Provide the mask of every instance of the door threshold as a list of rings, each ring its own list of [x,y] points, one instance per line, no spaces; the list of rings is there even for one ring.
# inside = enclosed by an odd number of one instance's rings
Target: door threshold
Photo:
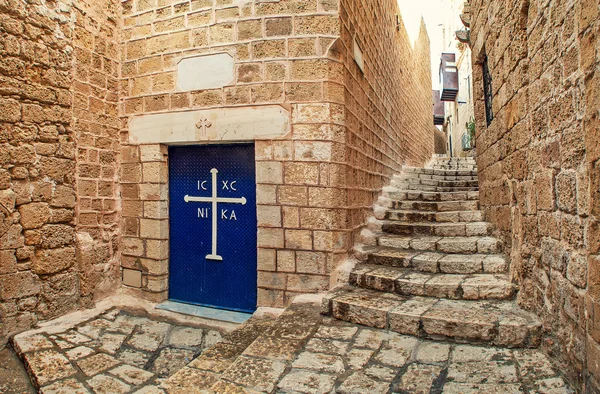
[[[173,301],[166,301],[156,306],[157,309],[188,315],[214,320],[241,324],[247,321],[252,315],[251,313],[246,313],[219,309],[182,303]]]

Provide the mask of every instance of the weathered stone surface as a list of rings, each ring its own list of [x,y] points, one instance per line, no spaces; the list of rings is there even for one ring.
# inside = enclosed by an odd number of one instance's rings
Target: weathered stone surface
[[[334,375],[330,375],[303,370],[293,370],[280,381],[278,388],[284,390],[308,393],[327,393],[331,391],[335,382],[336,378]]]
[[[256,390],[270,392],[275,388],[277,382],[284,372],[285,364],[279,361],[255,358],[251,358],[246,356],[240,356],[234,364],[223,374],[223,378],[232,382],[245,386],[253,387]]]
[[[415,363],[410,365],[404,373],[398,385],[398,388],[403,391],[417,394],[426,394],[430,392],[433,383],[442,371],[442,367],[437,366],[420,364]]]
[[[123,382],[107,375],[97,375],[88,381],[88,383],[95,393],[102,394],[123,394],[129,392],[131,387]]]
[[[67,248],[44,250],[37,252],[32,260],[32,268],[35,273],[41,275],[54,274],[66,270],[75,264],[76,258],[75,253],[75,249],[71,247],[67,247]]]
[[[26,354],[25,362],[28,368],[32,373],[34,382],[39,386],[44,386],[53,381],[71,376],[77,373],[75,369],[63,355],[53,350],[45,350]]]
[[[101,372],[105,371],[119,363],[116,359],[105,354],[97,354],[78,361],[77,364],[80,369],[88,376],[93,376],[97,375]]]

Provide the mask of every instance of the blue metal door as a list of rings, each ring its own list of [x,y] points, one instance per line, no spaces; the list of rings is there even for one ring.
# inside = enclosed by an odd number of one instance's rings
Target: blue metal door
[[[176,301],[238,311],[251,312],[256,309],[257,285],[257,231],[255,165],[254,145],[250,144],[169,147],[170,230],[170,271],[169,298]]]

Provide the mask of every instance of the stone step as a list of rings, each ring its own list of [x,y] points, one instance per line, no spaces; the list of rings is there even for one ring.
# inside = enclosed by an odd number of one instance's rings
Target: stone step
[[[467,223],[474,222],[482,222],[484,218],[483,212],[478,210],[474,210],[435,212],[423,212],[419,210],[388,210],[385,216],[386,220],[395,221],[426,222],[449,223],[456,223],[463,222]]]
[[[455,170],[446,170],[442,169],[426,168],[410,167],[404,166],[401,171],[405,174],[417,174],[428,175],[451,176],[477,176],[477,170],[463,170],[459,171]]]
[[[396,183],[397,184],[423,185],[425,186],[448,187],[478,187],[478,179],[472,180],[473,179],[465,180],[427,179],[418,178],[414,177],[407,176],[405,177],[394,177],[392,184]]]
[[[505,257],[499,254],[481,254],[445,253],[438,251],[419,250],[407,248],[402,249],[382,246],[378,247],[367,247],[357,252],[362,260],[367,264],[391,267],[409,268],[415,271],[433,273],[460,274],[494,274],[507,273],[509,265]],[[425,247],[425,243],[419,245],[415,240],[414,247]]]
[[[442,236],[443,237],[460,237],[483,236],[492,235],[493,227],[490,223],[484,222],[458,223],[412,222],[384,221],[382,225],[382,231],[389,234],[402,235]]]
[[[456,201],[479,200],[479,191],[464,191],[444,192],[407,190],[394,188],[389,188],[382,194],[392,200],[403,201],[403,200],[426,201]]]
[[[533,348],[539,346],[541,339],[541,324],[535,316],[519,309],[513,301],[488,300],[482,301],[449,300],[430,297],[406,296],[359,288],[352,286],[347,286],[329,293],[323,300],[322,313],[330,315],[338,319],[371,327],[384,328],[403,334],[436,340],[475,343],[483,343],[495,346],[514,348]]]
[[[433,186],[418,184],[412,184],[404,182],[398,183],[392,180],[391,185],[400,189],[410,190],[414,190],[428,192],[450,192],[473,191],[478,191],[478,187],[451,187]]]
[[[477,300],[492,299],[505,300],[510,299],[515,295],[516,287],[509,280],[507,274],[469,274],[463,275],[439,273],[428,273],[416,272],[411,269],[395,267],[384,267],[377,265],[360,264],[350,273],[350,284],[362,288],[410,296],[422,296],[452,299]]]
[[[405,236],[380,233],[377,237],[377,241],[379,246],[391,247],[401,249],[428,251],[435,251],[444,253],[461,254],[496,254],[501,252],[502,246],[502,242],[498,239],[494,237],[451,237],[429,236]]]
[[[466,211],[467,212],[479,211],[479,202],[476,200],[470,200],[468,201],[446,201],[442,202],[420,201],[392,201],[390,208],[401,211],[431,212],[435,213],[436,212],[450,213]]]
[[[437,175],[413,173],[403,173],[401,174],[397,174],[393,176],[393,180],[400,181],[410,179],[432,180],[445,181],[477,181],[478,179],[477,175]]]

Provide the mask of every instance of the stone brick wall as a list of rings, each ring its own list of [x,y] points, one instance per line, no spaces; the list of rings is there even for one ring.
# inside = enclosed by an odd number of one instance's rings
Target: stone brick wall
[[[420,165],[429,161],[433,155],[434,143],[434,128],[432,124],[432,116],[431,91],[430,50],[429,39],[423,23],[419,35],[413,46],[403,25],[396,29],[397,17],[401,19],[396,0],[374,1],[342,0],[341,5],[340,59],[345,65],[346,147],[348,202],[348,224],[355,233],[372,213],[372,205],[382,187],[387,185],[392,175],[400,172],[402,164]],[[361,71],[353,57],[353,39],[365,54],[365,71]]]
[[[92,163],[86,169],[80,161],[100,163],[102,155],[99,150],[82,160],[83,151],[78,147],[96,143],[86,130],[94,129],[100,133],[108,112],[112,112],[115,122],[116,106],[106,113],[98,107],[105,101],[116,101],[116,92],[107,94],[117,84],[101,86],[102,75],[111,74],[116,78],[117,64],[108,65],[110,72],[102,72],[105,54],[118,62],[118,46],[97,42],[93,50],[95,37],[85,35],[84,30],[102,29],[96,36],[104,36],[111,27],[107,22],[107,4],[95,2],[91,4],[16,0],[1,0],[0,5],[0,345],[5,342],[7,336],[29,328],[37,322],[60,315],[79,307],[82,295],[91,301],[100,278],[88,276],[92,269],[84,265],[85,249],[77,246],[76,238],[85,236],[84,231],[92,233],[98,242],[90,240],[88,246],[94,253],[94,263],[108,260],[114,250],[105,248],[104,234],[97,233],[98,224],[85,221],[77,193],[85,195],[81,179],[108,177],[108,167],[113,166],[113,186],[115,161],[95,174]],[[98,212],[106,210],[101,200],[92,202]],[[109,140],[112,150],[118,146],[118,141]],[[113,18],[112,31],[114,36],[118,30]],[[86,57],[82,51],[90,49]]]
[[[600,376],[600,266],[598,256],[600,245],[598,218],[600,203],[598,192],[600,131],[598,126],[599,48],[599,5],[597,1],[581,0],[470,0],[473,39],[477,124],[477,143],[481,201],[489,219],[496,224],[507,244],[506,250],[512,259],[511,274],[521,287],[519,303],[542,316],[547,337],[543,347],[562,362],[575,381],[586,385],[590,391],[597,390]],[[483,87],[482,63],[486,55],[492,76],[494,121],[486,127]]]
[[[430,159],[433,149],[431,97],[427,38],[424,31],[414,51],[404,31],[396,32],[396,3],[391,0],[354,3],[325,0],[240,1],[224,0],[128,0],[123,3],[123,60],[121,85],[122,117],[121,187],[123,203],[123,267],[127,273],[142,272],[142,281],[127,289],[154,300],[164,300],[168,295],[168,193],[167,148],[164,143],[140,143],[135,141],[149,134],[131,132],[133,123],[138,118],[153,114],[225,109],[250,107],[258,111],[277,105],[289,113],[290,131],[274,139],[245,136],[255,142],[257,163],[259,306],[284,306],[298,293],[325,291],[330,285],[330,274],[347,255],[355,232],[364,221],[376,195],[402,163],[421,164]],[[183,90],[179,85],[178,63],[184,58],[215,53],[229,53],[234,64],[233,80],[218,87],[198,90]],[[366,73],[359,72],[352,57],[352,37],[356,34],[365,55]],[[187,143],[206,143],[208,138]],[[421,89],[427,91],[420,102]]]

